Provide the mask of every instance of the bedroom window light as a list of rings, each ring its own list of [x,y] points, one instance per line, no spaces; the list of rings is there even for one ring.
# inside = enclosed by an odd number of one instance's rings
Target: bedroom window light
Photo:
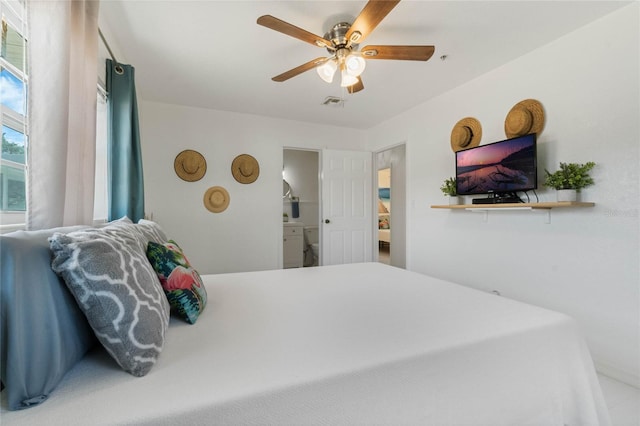
[[[14,0],[0,0],[1,35],[0,54],[0,123],[2,127],[2,148],[0,158],[0,230],[5,231],[23,227],[25,222],[26,200],[26,161],[28,153],[28,137],[26,124],[28,115],[26,97],[28,86],[26,55],[27,42],[25,38],[24,6],[23,2]]]

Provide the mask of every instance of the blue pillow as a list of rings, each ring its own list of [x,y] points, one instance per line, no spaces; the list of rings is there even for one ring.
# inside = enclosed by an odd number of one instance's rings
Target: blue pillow
[[[2,392],[7,394],[8,409],[14,410],[27,408],[45,401],[62,379],[66,372],[72,368],[97,341],[84,315],[63,281],[51,268],[51,255],[48,238],[56,232],[70,232],[88,227],[76,226],[37,231],[18,231],[0,236],[0,263],[2,267],[0,273],[0,348],[1,378],[5,388]]]

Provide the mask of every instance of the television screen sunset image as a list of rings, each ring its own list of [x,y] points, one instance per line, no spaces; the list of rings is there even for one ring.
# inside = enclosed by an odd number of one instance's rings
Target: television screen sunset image
[[[458,193],[462,195],[498,192],[512,192],[536,189],[536,157],[535,134],[520,137],[473,148],[468,150],[458,151],[456,155],[456,173]]]

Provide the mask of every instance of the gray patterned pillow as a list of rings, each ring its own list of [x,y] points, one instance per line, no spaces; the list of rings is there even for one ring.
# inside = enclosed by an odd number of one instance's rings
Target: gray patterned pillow
[[[87,318],[99,341],[124,370],[135,376],[143,376],[150,371],[162,350],[169,319],[169,306],[156,274],[146,257],[147,238],[138,226],[125,219],[114,222],[103,228],[95,228],[64,234],[56,233],[48,239],[53,254],[52,269],[61,276]]]
[[[138,226],[148,242],[154,242],[159,244],[163,244],[168,242],[168,238],[164,232],[157,223],[149,220],[143,219],[138,220]]]

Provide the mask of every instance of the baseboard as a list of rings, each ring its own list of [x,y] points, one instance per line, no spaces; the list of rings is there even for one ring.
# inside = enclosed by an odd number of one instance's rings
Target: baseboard
[[[594,360],[594,364],[597,371],[601,374],[608,377],[624,383],[633,387],[640,389],[640,378],[637,374],[614,367],[606,363]]]

